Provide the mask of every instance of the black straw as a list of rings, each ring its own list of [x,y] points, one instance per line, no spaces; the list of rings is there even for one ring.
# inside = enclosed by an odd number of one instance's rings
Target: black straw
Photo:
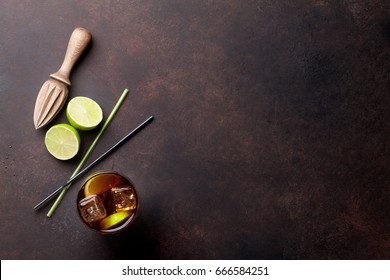
[[[143,128],[153,120],[153,116],[150,116],[149,118],[142,123],[118,142],[91,163],[86,167],[62,185],[56,190],[51,194],[35,206],[34,209],[36,210],[40,208],[49,201],[60,192],[68,185],[72,183],[78,179],[91,169],[93,167],[119,147],[119,146],[125,142],[140,131]]]

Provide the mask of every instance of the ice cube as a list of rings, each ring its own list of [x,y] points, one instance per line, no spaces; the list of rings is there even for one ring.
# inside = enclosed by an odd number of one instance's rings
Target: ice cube
[[[110,206],[112,211],[115,212],[126,211],[135,209],[137,204],[135,194],[133,188],[130,186],[123,185],[121,186],[112,188],[110,191]]]
[[[82,217],[84,221],[88,223],[92,223],[101,220],[106,217],[107,213],[103,202],[100,196],[96,195],[92,195],[87,197],[86,197],[79,202],[79,206],[78,206]]]

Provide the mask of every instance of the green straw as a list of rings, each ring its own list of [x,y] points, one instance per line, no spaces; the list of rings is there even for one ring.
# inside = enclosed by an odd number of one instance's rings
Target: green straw
[[[80,170],[87,159],[96,145],[103,133],[110,123],[123,102],[126,97],[128,93],[128,89],[125,89],[116,104],[112,111],[99,132],[95,139],[91,145],[71,176],[71,178],[77,174]],[[56,200],[47,214],[47,217],[51,217],[52,215],[59,205],[59,204],[65,195],[66,191],[68,190],[71,185],[72,184],[68,184],[62,191],[59,195]]]

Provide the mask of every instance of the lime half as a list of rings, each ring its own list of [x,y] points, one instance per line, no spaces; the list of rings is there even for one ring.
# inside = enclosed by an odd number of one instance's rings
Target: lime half
[[[56,158],[60,160],[67,160],[72,158],[78,153],[80,145],[80,137],[76,129],[71,126],[67,124],[58,124],[53,126],[46,132],[45,139],[45,143],[46,147],[50,154],[51,154]]]
[[[103,119],[103,115],[102,110],[98,103],[91,99],[87,97],[78,96],[70,100],[67,106],[66,113],[67,118],[70,124],[74,127],[80,130],[86,131],[87,130],[91,130],[98,126]]]

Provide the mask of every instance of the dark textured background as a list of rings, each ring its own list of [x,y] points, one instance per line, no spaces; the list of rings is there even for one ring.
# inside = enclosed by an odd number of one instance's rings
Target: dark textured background
[[[0,5],[0,168],[0,258],[5,259],[370,259],[390,259],[390,144],[390,2],[386,0],[283,1],[279,0],[239,1],[170,1],[166,0],[124,1],[22,1],[1,0]],[[77,25],[89,29],[93,36],[93,44],[71,74],[70,98],[84,94],[98,101],[107,117],[125,87],[132,91],[89,159],[94,158],[151,114],[155,116],[154,122],[95,169],[113,169],[129,176],[137,185],[141,199],[140,216],[130,231],[114,236],[103,236],[89,230],[79,220],[74,202],[80,181],[73,186],[52,219],[46,218],[47,209],[34,213],[33,206],[69,177],[97,132],[82,133],[82,151],[73,161],[59,162],[46,152],[43,140],[47,128],[36,131],[33,124],[33,108],[40,85],[61,65],[70,34]],[[66,121],[64,111],[52,124]]]

